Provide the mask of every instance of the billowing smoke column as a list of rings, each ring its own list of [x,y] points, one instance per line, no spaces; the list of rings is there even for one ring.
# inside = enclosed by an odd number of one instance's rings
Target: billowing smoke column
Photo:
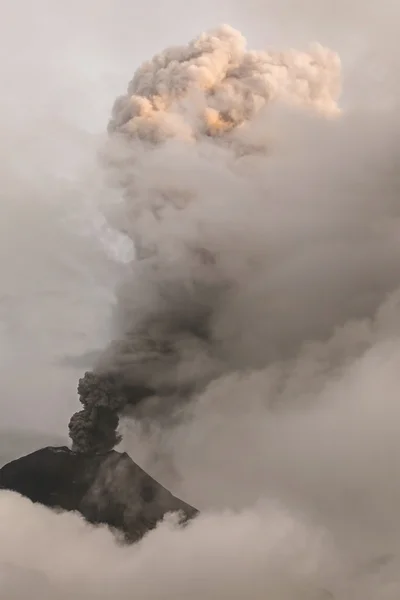
[[[340,63],[337,55],[318,45],[306,53],[291,51],[275,53],[248,51],[242,34],[225,25],[218,30],[202,34],[186,46],[169,48],[138,69],[128,87],[127,94],[116,100],[109,125],[109,140],[102,156],[111,181],[123,190],[123,204],[113,216],[114,222],[132,240],[136,253],[128,279],[119,291],[115,322],[115,340],[105,352],[92,372],[85,374],[77,389],[84,409],[73,415],[69,427],[74,449],[84,452],[96,452],[110,449],[118,443],[117,427],[120,414],[135,406],[135,416],[140,416],[141,401],[146,398],[144,415],[171,418],[180,404],[193,397],[215,378],[238,366],[227,348],[226,335],[217,331],[216,316],[223,313],[228,297],[232,298],[264,252],[268,231],[261,226],[254,237],[251,231],[244,247],[240,228],[246,229],[245,213],[253,210],[243,181],[251,181],[251,160],[267,161],[271,148],[268,132],[259,134],[258,116],[281,102],[295,108],[309,108],[324,116],[335,116],[339,111],[336,101],[340,92]]]

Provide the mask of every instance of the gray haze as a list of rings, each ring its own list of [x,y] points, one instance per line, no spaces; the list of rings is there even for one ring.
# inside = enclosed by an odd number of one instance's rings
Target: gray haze
[[[204,514],[183,532],[167,521],[134,548],[120,548],[107,530],[88,527],[76,515],[57,515],[6,492],[0,495],[0,588],[4,597],[16,600],[34,599],[152,598],[314,600],[397,600],[400,591],[398,381],[400,359],[399,214],[397,74],[393,26],[399,16],[392,2],[336,3],[333,16],[328,2],[256,4],[250,14],[237,4],[164,5],[155,25],[156,8],[124,2],[70,3],[36,3],[34,7],[5,2],[0,30],[9,55],[1,59],[5,91],[1,98],[3,209],[1,245],[2,275],[1,427],[65,434],[69,416],[77,407],[77,377],[92,367],[112,341],[126,334],[125,323],[144,314],[143,308],[159,309],[159,278],[150,277],[136,264],[129,266],[131,242],[107,226],[103,216],[125,231],[131,195],[121,204],[119,186],[112,186],[96,156],[108,145],[105,130],[115,97],[123,93],[139,63],[172,44],[185,44],[197,33],[225,21],[244,32],[252,47],[284,51],[289,45],[305,49],[308,42],[328,44],[342,57],[344,78],[343,112],[333,120],[280,98],[250,121],[247,140],[269,151],[246,156],[235,173],[226,147],[207,143],[201,153],[178,143],[140,155],[142,193],[150,190],[156,174],[164,183],[173,172],[175,185],[193,186],[200,202],[167,223],[156,239],[164,251],[155,273],[173,283],[188,280],[187,242],[205,242],[218,254],[218,273],[235,284],[212,320],[212,328],[225,364],[168,430],[127,419],[122,423],[123,444],[137,461],[181,497],[202,509]],[[177,375],[195,379],[200,355],[192,345],[193,354]]]

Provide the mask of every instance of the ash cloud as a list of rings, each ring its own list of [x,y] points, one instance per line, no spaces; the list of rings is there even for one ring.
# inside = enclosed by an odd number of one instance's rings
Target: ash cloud
[[[231,376],[240,378],[253,371],[276,370],[281,381],[312,377],[302,369],[329,379],[348,358],[346,346],[326,358],[325,375],[320,374],[319,344],[326,344],[353,320],[356,333],[363,328],[357,322],[375,318],[376,311],[398,284],[400,273],[398,260],[396,151],[393,140],[391,110],[340,110],[341,66],[338,54],[315,44],[306,52],[249,51],[241,33],[227,26],[200,35],[186,46],[170,48],[138,68],[125,95],[116,99],[101,160],[110,184],[121,191],[121,202],[109,210],[108,220],[131,241],[136,254],[118,294],[113,319],[113,341],[81,381],[79,389],[83,410],[72,417],[69,429],[75,448],[85,451],[111,448],[122,440],[115,430],[121,415],[145,421],[146,426],[170,428],[191,414],[185,408]],[[353,359],[367,349],[368,342],[362,337],[349,352]],[[267,384],[266,404],[284,404],[283,398],[272,398]]]
[[[112,183],[122,189],[123,203],[119,214],[112,215],[113,221],[132,241],[136,254],[129,276],[119,292],[115,321],[115,340],[101,357],[96,368],[81,380],[79,390],[83,409],[70,421],[70,434],[75,447],[84,450],[113,447],[120,439],[114,432],[117,414],[152,397],[152,403],[168,417],[178,406],[194,397],[214,379],[241,366],[229,349],[231,332],[225,332],[224,314],[243,286],[248,285],[266,269],[264,254],[269,253],[268,192],[264,187],[262,167],[274,151],[274,141],[263,124],[265,112],[282,103],[296,109],[311,110],[325,117],[336,117],[340,112],[337,102],[340,91],[340,59],[334,52],[315,44],[306,53],[290,50],[283,52],[252,51],[247,49],[244,37],[231,27],[225,26],[200,35],[186,46],[168,48],[138,69],[128,87],[127,94],[116,99],[108,129],[110,139],[100,156]],[[242,367],[255,363],[251,357]]]

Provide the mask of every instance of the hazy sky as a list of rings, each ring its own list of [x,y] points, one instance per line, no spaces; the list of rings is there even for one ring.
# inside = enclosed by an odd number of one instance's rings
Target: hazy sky
[[[104,192],[94,161],[98,141],[91,134],[104,132],[114,97],[123,92],[136,67],[145,59],[168,45],[184,43],[199,31],[226,22],[242,30],[252,47],[302,43],[316,39],[322,42],[337,42],[340,50],[357,43],[354,25],[359,20],[358,3],[353,3],[351,10],[344,10],[345,3],[325,1],[316,12],[313,1],[300,4],[289,0],[276,5],[255,0],[245,5],[235,0],[206,0],[200,3],[190,3],[184,0],[156,1],[150,4],[120,0],[72,0],[68,2],[49,0],[0,0],[1,15],[0,32],[3,50],[0,62],[2,89],[0,100],[0,175],[2,179],[2,196],[0,228],[0,266],[2,270],[0,313],[3,342],[0,365],[1,421],[12,426],[39,426],[36,421],[42,407],[51,428],[64,430],[67,417],[76,403],[75,386],[80,371],[58,366],[64,357],[102,346],[115,277],[114,266],[107,262],[99,236],[93,207]],[[21,377],[20,360],[26,369]],[[87,236],[75,238],[78,230]],[[35,412],[27,409],[34,402]],[[381,14],[374,3],[377,18]]]
[[[371,111],[354,110],[331,122],[300,115],[269,113],[258,133],[270,143],[271,121],[278,143],[265,164],[256,158],[247,165],[263,194],[253,196],[253,178],[245,178],[243,196],[266,207],[264,220],[246,209],[246,225],[268,245],[259,272],[221,312],[218,324],[231,343],[232,356],[259,356],[285,342],[291,356],[268,364],[266,369],[233,373],[214,382],[192,407],[187,421],[171,430],[160,429],[145,435],[132,422],[123,441],[133,457],[177,494],[205,511],[215,509],[178,534],[167,522],[137,547],[122,549],[106,531],[85,529],[76,515],[59,515],[2,491],[0,499],[0,584],[6,598],[103,599],[173,600],[177,598],[204,599],[299,600],[398,600],[400,594],[399,441],[400,290],[388,297],[400,281],[398,109],[391,110],[388,100],[398,96],[398,0],[271,0],[135,3],[128,0],[0,0],[1,75],[0,116],[0,428],[29,428],[66,434],[67,421],[77,406],[76,385],[85,365],[78,357],[107,344],[114,286],[124,268],[112,257],[125,251],[121,241],[105,229],[98,208],[109,197],[95,158],[113,101],[124,89],[141,61],[169,45],[184,43],[203,30],[227,22],[243,32],[252,48],[270,45],[283,49],[316,40],[340,52],[345,66],[346,102],[375,106]],[[231,188],[222,185],[215,196],[231,214]],[[214,163],[208,174],[194,173],[193,185],[213,184]],[[254,241],[247,228],[238,227],[238,239]],[[333,335],[310,344],[327,325]],[[226,246],[240,260],[244,245]],[[376,98],[386,100],[389,110],[376,109]],[[0,438],[9,450],[21,442]]]

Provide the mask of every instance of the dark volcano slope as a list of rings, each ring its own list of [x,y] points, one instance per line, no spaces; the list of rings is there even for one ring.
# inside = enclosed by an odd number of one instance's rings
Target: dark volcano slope
[[[0,470],[0,488],[17,492],[35,502],[52,508],[80,512],[87,521],[97,524],[106,524],[123,532],[127,541],[135,542],[156,525],[168,512],[180,512],[180,522],[183,524],[198,514],[197,510],[174,496],[165,488],[145,472],[125,453],[121,454],[113,450],[103,454],[85,454],[73,452],[67,447],[46,447],[4,465]]]

